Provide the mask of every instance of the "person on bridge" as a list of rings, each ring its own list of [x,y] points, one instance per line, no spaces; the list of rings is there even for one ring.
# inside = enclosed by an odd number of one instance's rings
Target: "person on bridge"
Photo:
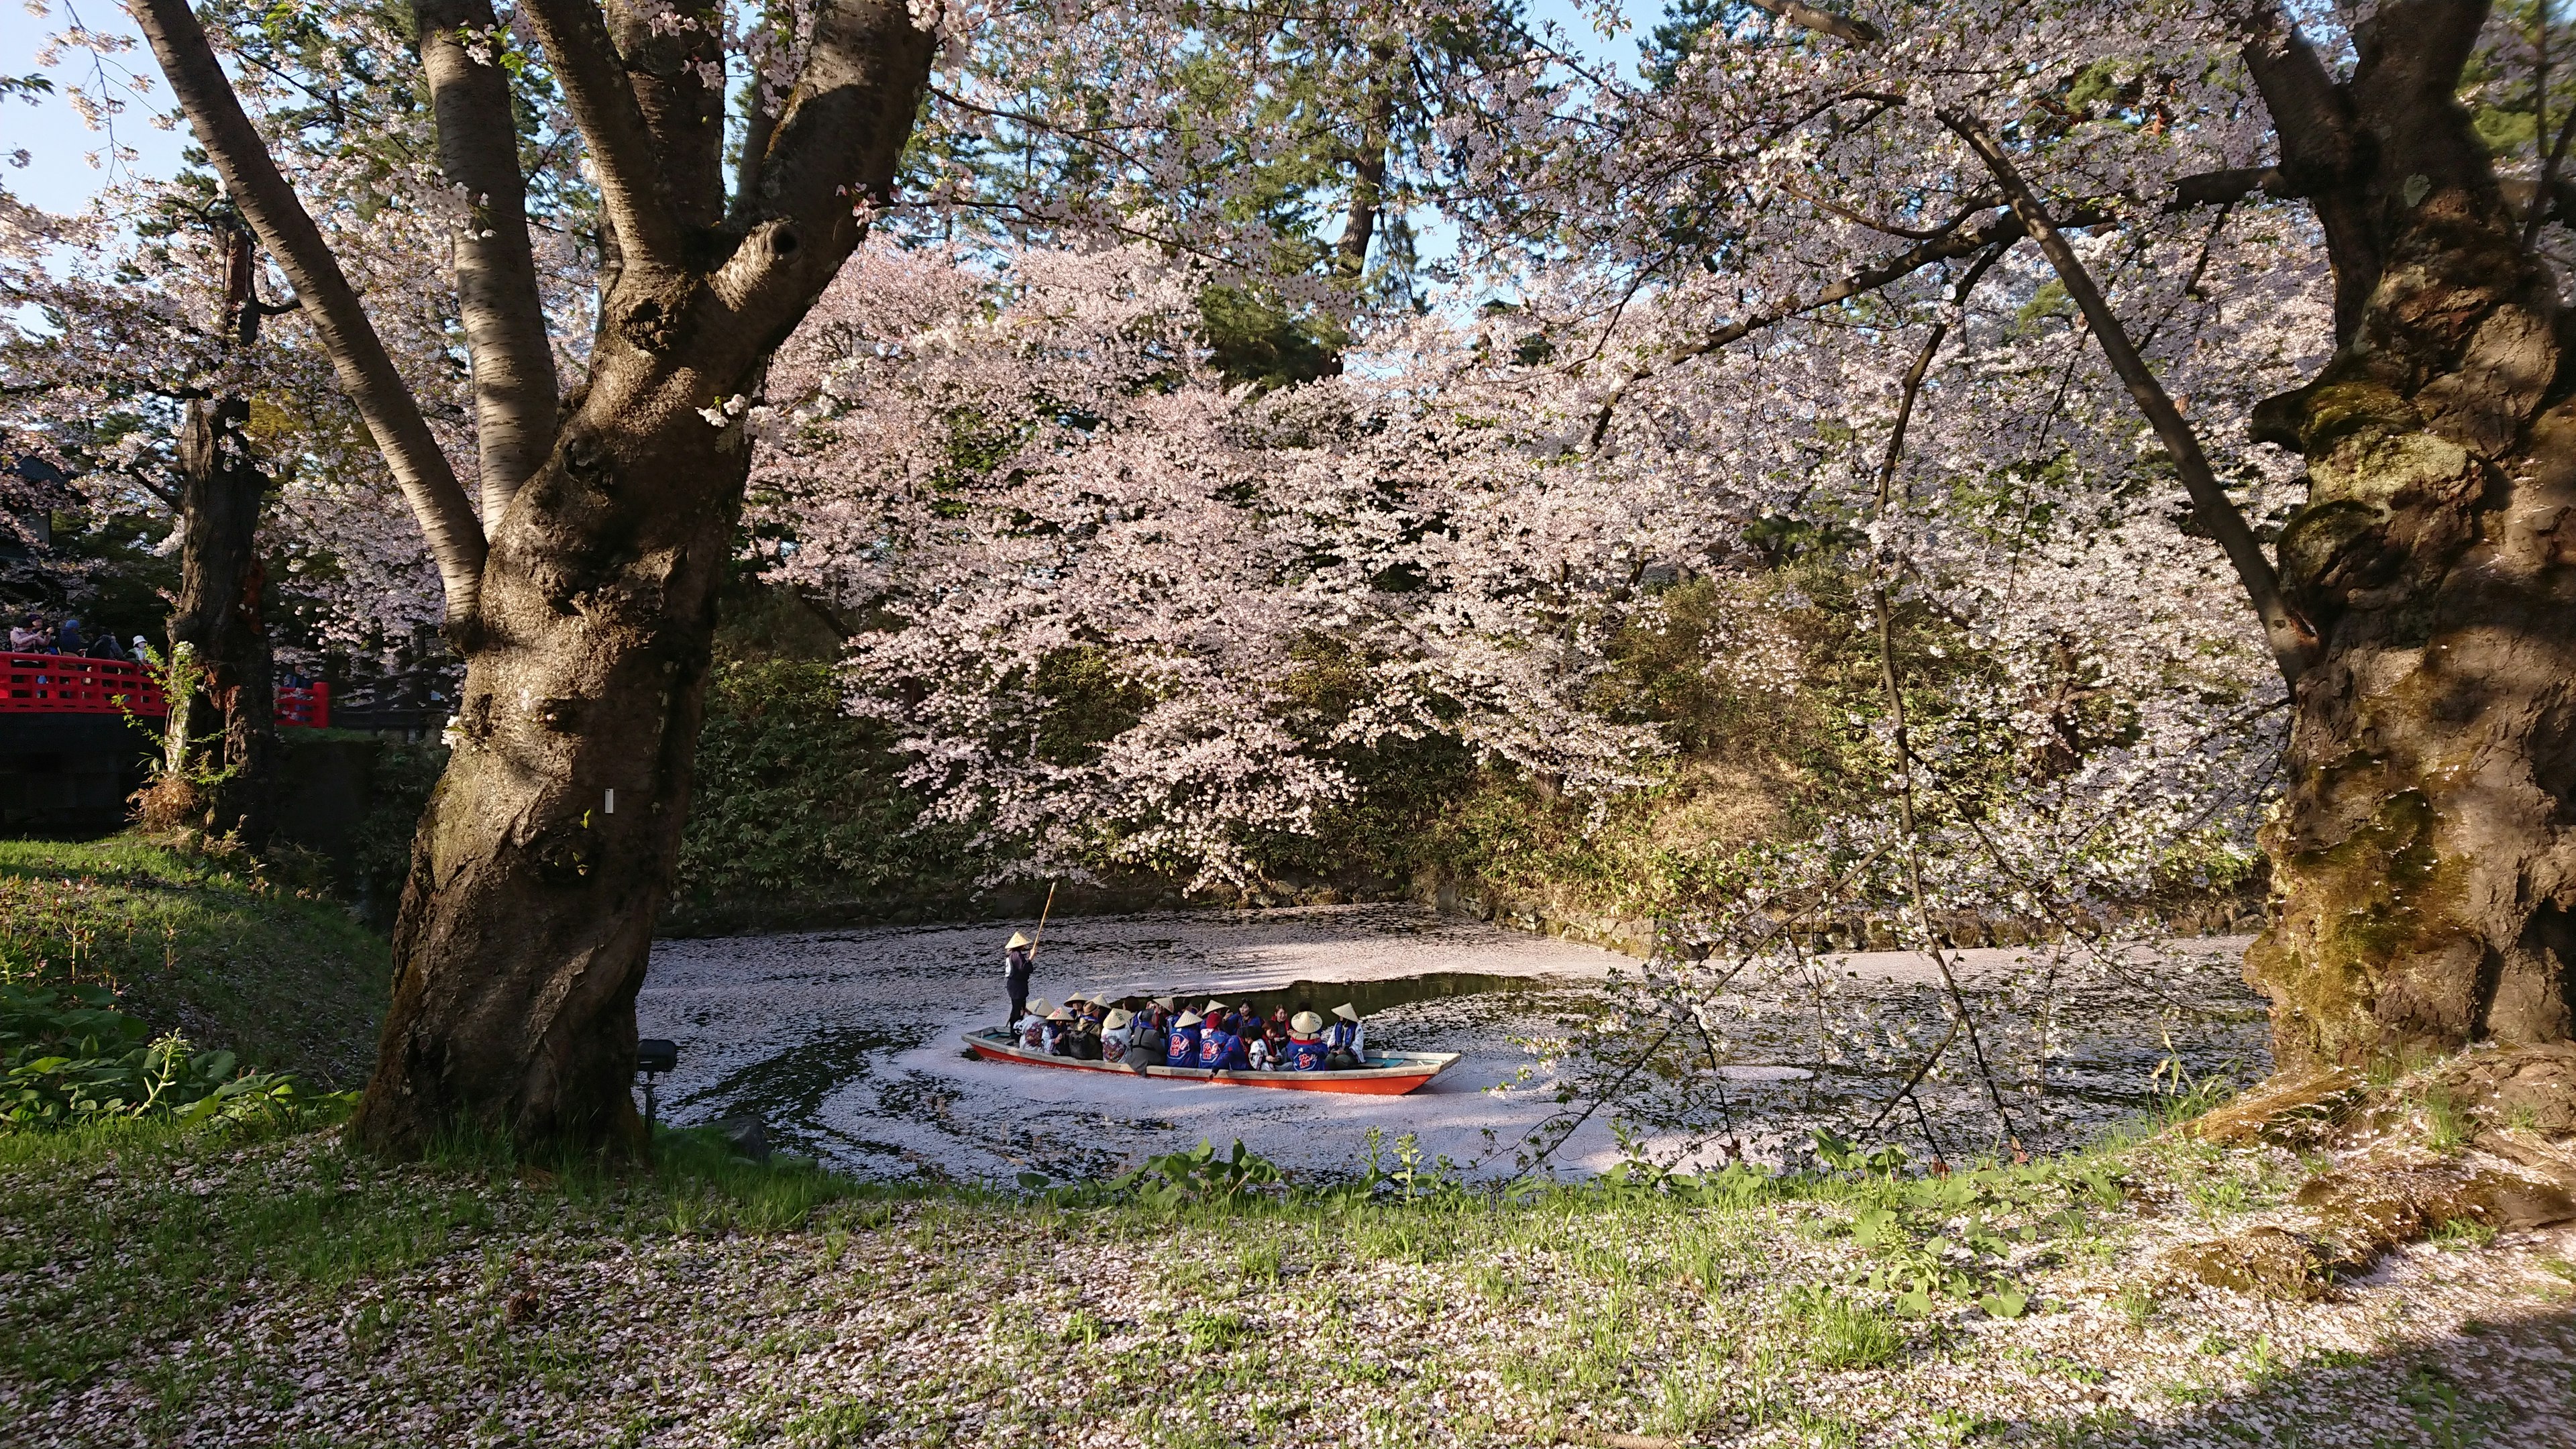
[[[1026,1002],[1034,961],[1034,945],[1025,934],[1014,932],[1006,946],[1005,959],[1005,979],[1009,1008],[1008,1022],[1016,1025],[1026,1013]]]
[[[56,648],[61,655],[80,656],[84,654],[84,632],[80,620],[75,616],[66,615],[58,627],[56,633]]]
[[[43,649],[47,642],[41,616],[33,613],[27,615],[23,626],[13,627],[9,635],[9,650],[14,653],[35,653]]]

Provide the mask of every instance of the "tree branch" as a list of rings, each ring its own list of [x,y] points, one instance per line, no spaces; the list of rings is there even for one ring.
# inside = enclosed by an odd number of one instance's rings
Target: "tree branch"
[[[718,225],[725,209],[726,191],[723,164],[725,109],[722,6],[711,0],[605,0],[605,19],[615,52],[622,58],[625,82],[650,136],[663,200],[683,234]]]
[[[738,226],[742,223],[750,198],[757,192],[759,179],[776,126],[777,113],[764,99],[764,85],[756,76],[746,88],[745,134],[736,165],[730,220]]]
[[[353,287],[249,119],[186,0],[133,0],[130,10],[226,186],[296,289],[347,393],[407,498],[442,575],[450,619],[470,619],[477,607],[485,541],[468,499],[376,334]]]
[[[2240,52],[2270,112],[2279,143],[2284,190],[2309,199],[2323,229],[2335,283],[2335,317],[2338,342],[2351,341],[2381,271],[2379,245],[2363,189],[2371,167],[2372,140],[2358,124],[2347,90],[2335,81],[2299,31],[2275,3],[2263,6],[2252,18]]]
[[[1864,20],[1824,10],[1800,0],[1748,0],[1751,4],[1793,25],[1832,36],[1854,46],[1873,47],[1881,43],[1883,36],[1877,28]]]
[[[430,88],[440,165],[447,181],[465,191],[470,211],[455,240],[459,299],[474,388],[482,521],[487,538],[498,531],[512,495],[545,462],[553,446],[558,398],[558,381],[533,259],[508,76],[498,62],[501,42],[490,0],[416,0],[414,7],[423,70]]]
[[[1957,228],[1838,281],[1796,304],[1737,320],[1632,372],[1598,407],[1586,446],[1597,449],[1627,388],[1663,370],[1719,350],[1755,332],[1885,286],[1931,266],[2020,240],[2028,234],[2024,221],[2012,210],[1999,210],[1977,222]],[[2110,218],[2087,210],[2070,218],[2069,225],[2094,225]]]
[[[776,345],[858,245],[873,207],[890,203],[895,172],[927,83],[934,38],[914,24],[907,0],[834,0],[816,15],[809,57],[777,123],[752,193],[736,203],[747,238],[713,280],[714,291],[763,351]]]
[[[2276,570],[2243,517],[2216,478],[2193,432],[2142,358],[2072,248],[2003,149],[1981,122],[1959,110],[1944,110],[1939,118],[1980,157],[2084,314],[2106,356],[2172,458],[2203,526],[2221,543],[2258,616],[2279,670],[2292,689],[2319,654],[2319,642],[2312,624],[2291,605],[2281,591]]]
[[[624,262],[659,268],[679,266],[682,253],[677,222],[666,198],[652,134],[624,71],[626,67],[593,0],[525,0],[519,11],[536,31],[587,145],[607,217],[616,234]]]
[[[2232,206],[2258,191],[2277,199],[2299,196],[2279,167],[2251,167],[2231,169],[2185,176],[2175,182],[2173,196],[2161,207],[2168,214],[2209,205]]]

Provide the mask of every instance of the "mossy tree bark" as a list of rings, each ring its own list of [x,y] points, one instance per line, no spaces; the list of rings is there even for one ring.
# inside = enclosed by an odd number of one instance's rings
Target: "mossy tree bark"
[[[2340,351],[2314,383],[2258,409],[2256,435],[2305,454],[2311,491],[2277,545],[2284,588],[2320,631],[2321,655],[2296,681],[2287,789],[2263,835],[2278,895],[2276,915],[2247,958],[2247,977],[2272,997],[2276,1062],[2285,1070],[2455,1050],[2474,1041],[2557,1042],[2576,1033],[2576,377],[2558,279],[2524,244],[2525,218],[2510,207],[2456,92],[2487,7],[2455,0],[2391,0],[2361,32],[2357,69],[2338,83],[2278,15],[2246,47],[2281,134],[2281,185],[2313,200],[2334,262]]]
[[[748,473],[739,402],[757,391],[768,359],[865,235],[864,205],[887,197],[928,76],[932,42],[900,0],[829,0],[814,9],[803,72],[726,207],[722,69],[701,64],[723,26],[712,4],[681,4],[687,26],[654,25],[646,7],[581,0],[523,0],[515,12],[536,35],[586,145],[612,247],[586,381],[557,408],[548,370],[528,353],[536,288],[524,284],[516,248],[484,248],[463,298],[480,430],[513,446],[486,452],[481,520],[436,449],[346,279],[242,111],[185,0],[137,0],[135,15],[209,155],[316,317],[343,383],[412,501],[448,584],[449,634],[468,662],[455,748],[420,828],[395,936],[395,980],[376,1067],[351,1130],[363,1146],[405,1156],[459,1130],[504,1135],[525,1148],[625,1152],[643,1145],[632,1097],[635,1000],[686,809],[720,583]],[[491,55],[489,0],[426,0],[416,7],[443,168],[476,197],[475,233],[526,228],[506,75]],[[525,459],[525,478],[490,476],[495,457]]]

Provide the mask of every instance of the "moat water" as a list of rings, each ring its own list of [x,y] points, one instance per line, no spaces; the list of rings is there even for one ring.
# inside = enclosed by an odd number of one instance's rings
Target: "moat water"
[[[1033,995],[1059,1001],[1070,990],[1202,996],[1324,1009],[1351,1001],[1368,1021],[1371,1048],[1461,1053],[1463,1060],[1423,1090],[1400,1098],[1303,1093],[1054,1070],[974,1060],[960,1038],[1003,1017],[1000,945],[1020,923],[896,927],[660,942],[638,1007],[641,1032],[680,1043],[680,1067],[661,1087],[665,1119],[682,1125],[751,1110],[767,1119],[774,1141],[866,1177],[1008,1181],[1027,1171],[1059,1179],[1112,1173],[1155,1153],[1236,1140],[1304,1175],[1348,1173],[1361,1161],[1371,1130],[1491,1175],[1513,1171],[1527,1135],[1563,1110],[1556,1067],[1532,1049],[1610,1011],[1613,972],[1634,974],[1639,963],[1606,951],[1403,905],[1072,918],[1050,922]],[[2268,1070],[2262,1003],[2234,979],[2242,939],[2186,941],[2147,969],[2055,992],[2067,1031],[2037,1100],[2007,1097],[2016,1138],[2033,1150],[2063,1144],[2143,1109],[2174,1074],[2251,1080]],[[1736,1049],[1714,1072],[1725,1091],[1725,1142],[1766,1161],[1818,1128],[1853,1133],[1879,1111],[1904,1075],[1861,1060],[1828,1061],[1810,1004],[1792,993],[1734,1001]],[[2000,1135],[1990,1094],[1961,1054],[1949,1076],[1926,1081],[1880,1133],[1914,1151],[1970,1160]],[[1925,958],[1887,951],[1829,958],[1841,989],[1832,1009],[1939,1037],[1939,978]],[[1557,1174],[1603,1171],[1621,1158],[1614,1111],[1595,1112],[1548,1159]],[[2018,952],[1964,952],[1968,980],[1990,984],[2031,966]],[[1713,1139],[1647,1132],[1648,1145],[1709,1162]],[[1990,1034],[2008,1030],[1999,1005],[1979,1008]]]

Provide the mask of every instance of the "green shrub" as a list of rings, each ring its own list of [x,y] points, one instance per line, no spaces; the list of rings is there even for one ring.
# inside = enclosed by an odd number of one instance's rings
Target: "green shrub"
[[[964,893],[976,872],[957,829],[914,829],[924,804],[899,781],[903,762],[882,723],[848,716],[831,664],[807,659],[720,662],[711,677],[690,812],[683,834],[673,898],[677,911],[702,915],[784,901],[861,903],[881,907],[934,902]]]
[[[350,884],[370,919],[389,924],[408,874],[414,835],[449,756],[446,747],[436,742],[388,743],[379,750],[370,773],[368,808],[352,835],[349,864]]]

